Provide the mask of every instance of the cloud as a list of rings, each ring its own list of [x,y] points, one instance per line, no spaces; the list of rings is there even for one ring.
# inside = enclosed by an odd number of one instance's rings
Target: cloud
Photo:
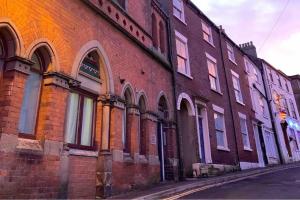
[[[274,67],[279,68],[288,74],[300,74],[300,67],[297,67],[297,62],[295,58],[297,58],[298,48],[300,44],[299,40],[300,26],[300,13],[298,10],[300,6],[300,0],[290,0],[285,12],[282,15],[282,11],[288,0],[192,0],[212,21],[218,25],[223,25],[227,34],[238,44],[250,41],[253,41],[259,51],[259,56],[266,59],[266,60],[274,65]],[[287,68],[284,63],[294,67]]]

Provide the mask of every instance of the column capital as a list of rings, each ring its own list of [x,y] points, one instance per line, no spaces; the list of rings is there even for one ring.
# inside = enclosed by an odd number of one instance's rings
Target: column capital
[[[8,71],[17,71],[28,75],[30,72],[30,68],[34,63],[30,60],[22,57],[16,56],[12,57],[11,57],[5,60],[6,64],[5,65],[5,72]]]
[[[58,86],[63,88],[68,89],[71,87],[75,87],[80,85],[80,82],[76,80],[69,76],[59,72],[48,72],[44,73],[44,85],[53,85]]]

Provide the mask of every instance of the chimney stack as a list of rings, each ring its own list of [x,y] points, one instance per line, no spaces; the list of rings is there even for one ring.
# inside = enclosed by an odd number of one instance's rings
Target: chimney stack
[[[252,41],[245,43],[239,45],[242,50],[247,54],[256,58],[257,58],[257,55],[256,48]]]

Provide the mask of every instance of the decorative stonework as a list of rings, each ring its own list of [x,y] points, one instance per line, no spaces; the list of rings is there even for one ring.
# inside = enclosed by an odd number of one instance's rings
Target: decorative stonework
[[[43,148],[39,141],[38,140],[26,139],[22,138],[18,138],[18,143],[16,147],[16,151],[22,154],[41,155],[39,156],[43,155]]]
[[[9,58],[6,60],[6,64],[5,71],[17,71],[25,74],[29,74],[30,72],[30,66],[34,64],[33,62],[27,59],[17,56]]]
[[[158,115],[156,113],[149,111],[146,112],[146,113],[142,115],[142,118],[150,120],[154,122],[157,122],[158,120]]]
[[[47,85],[53,85],[67,89],[69,89],[69,84],[73,82],[73,83],[77,81],[76,80],[72,80],[72,78],[57,72],[49,72],[44,74],[44,84]]]

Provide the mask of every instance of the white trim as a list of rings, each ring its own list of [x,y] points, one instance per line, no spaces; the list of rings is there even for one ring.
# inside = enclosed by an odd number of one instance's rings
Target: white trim
[[[175,33],[176,37],[177,37],[181,40],[186,43],[188,42],[188,39],[186,37],[176,30],[175,29]]]
[[[199,130],[199,124],[198,117],[201,116],[202,118],[203,140],[205,141],[203,141],[205,152],[205,162],[208,163],[212,163],[211,151],[210,140],[208,123],[207,110],[207,105],[201,101],[195,100],[196,114],[196,124],[197,128],[198,144],[199,152],[201,155],[201,142]],[[198,111],[198,107],[200,107],[201,105],[201,112],[199,115]]]
[[[222,108],[214,104],[212,106],[214,111],[218,112],[219,113],[224,114],[224,108]]]
[[[232,70],[231,69],[231,74],[236,77],[239,78],[239,74]]]
[[[188,105],[187,106],[188,112],[190,116],[195,116],[195,106],[194,108],[193,102],[189,96],[189,95],[183,92],[184,93],[182,93],[178,96],[177,103],[177,110],[180,110],[181,101],[184,99],[188,101]]]
[[[247,120],[247,118],[245,114],[238,112],[239,117],[244,119]]]
[[[212,56],[208,53],[206,51],[205,53],[206,57],[212,61],[216,64],[217,64],[217,60]]]

